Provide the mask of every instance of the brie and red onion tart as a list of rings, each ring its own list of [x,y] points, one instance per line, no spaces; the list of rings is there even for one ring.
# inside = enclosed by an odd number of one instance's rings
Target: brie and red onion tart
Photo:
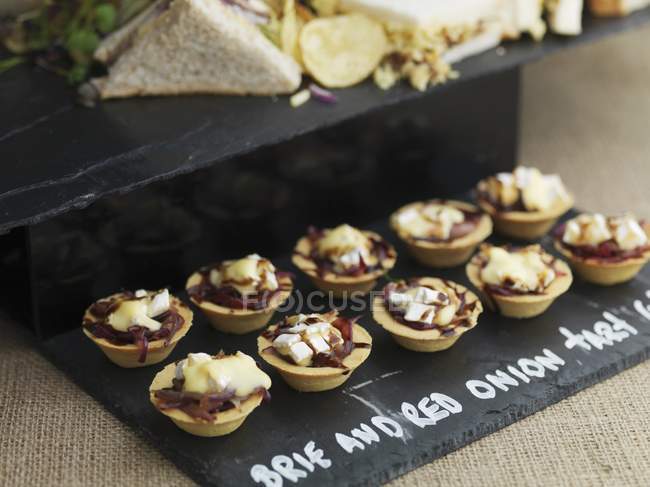
[[[518,248],[507,246],[501,247],[483,244],[477,254],[471,259],[466,268],[467,275],[473,285],[481,291],[488,307],[510,317],[517,318],[528,318],[536,316],[544,312],[556,298],[568,290],[572,282],[572,274],[567,264],[544,251],[538,244]]]
[[[415,259],[425,265],[432,267],[452,267],[466,262],[474,252],[479,243],[485,240],[492,232],[492,222],[489,216],[473,205],[459,201],[434,199],[428,201],[411,203],[399,209],[390,216],[390,226],[404,242]]]
[[[271,261],[256,254],[252,254],[237,260],[229,260],[203,268],[191,275],[186,284],[186,289],[191,301],[201,309],[215,329],[226,333],[243,334],[259,329],[267,325],[276,308],[288,298],[293,288],[291,277],[289,273],[278,271]]]
[[[312,392],[328,390],[337,387],[346,381],[354,370],[369,357],[372,344],[372,339],[365,329],[356,323],[356,319],[339,316],[337,310],[322,314],[300,314],[286,317],[283,321],[268,328],[258,339],[258,351],[263,360],[275,367],[289,385],[299,391]]]
[[[595,284],[608,285],[624,282],[634,278],[650,258],[650,224],[638,219],[630,214],[608,217],[601,214],[589,214],[585,213],[577,216],[558,226],[554,232],[556,249],[567,257],[578,274],[584,279]]]
[[[149,389],[151,402],[161,413],[169,417],[179,428],[194,435],[210,437],[226,435],[237,429],[251,412],[265,400],[270,400],[269,390],[271,386],[271,379],[257,365],[253,358],[241,352],[230,355],[221,352],[214,356],[204,353],[191,353],[184,359],[168,365],[156,375]]]
[[[558,175],[544,175],[538,169],[520,166],[511,173],[504,172],[480,181],[477,187],[477,197],[479,206],[493,217],[497,231],[507,236],[529,240],[537,239],[546,234],[555,223],[557,219],[573,206],[573,197],[566,189]]]
[[[83,331],[106,355],[110,360],[120,366],[129,368],[140,367],[157,363],[165,359],[191,327],[193,315],[189,308],[165,289],[157,291],[147,291],[142,289],[134,292],[128,291],[117,293],[97,301],[86,310],[82,322]]]
[[[347,224],[343,224],[331,229],[318,229],[310,227],[307,235],[299,240],[294,249],[292,260],[297,267],[309,276],[315,286],[324,291],[330,292],[337,297],[356,292],[366,293],[373,288],[378,278],[394,267],[397,255],[393,247],[379,235],[373,232],[359,230]]]
[[[390,333],[398,344],[410,350],[422,352],[432,352],[444,350],[452,346],[463,334],[478,324],[478,318],[483,309],[481,302],[475,294],[459,284],[451,281],[427,277],[390,282],[384,287],[382,295],[375,297],[373,304],[373,317],[382,327]]]

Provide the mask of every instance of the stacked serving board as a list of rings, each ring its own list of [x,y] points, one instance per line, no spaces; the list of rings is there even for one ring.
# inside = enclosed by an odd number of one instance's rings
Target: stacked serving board
[[[84,305],[123,286],[182,288],[182,277],[206,262],[258,251],[289,270],[289,256],[275,257],[310,224],[331,225],[346,220],[361,228],[408,201],[463,192],[483,176],[513,167],[517,158],[519,67],[557,51],[650,22],[650,8],[621,19],[584,19],[584,34],[573,39],[549,35],[543,42],[521,41],[459,63],[460,79],[422,94],[404,86],[384,93],[369,82],[337,93],[338,103],[327,107],[314,102],[293,110],[285,98],[189,97],[121,100],[86,109],[75,105],[72,91],[60,80],[40,70],[21,66],[0,76],[0,105],[7,111],[0,124],[0,272],[12,286],[1,295],[2,305],[18,311],[41,339],[42,351],[90,394],[143,435],[197,482],[215,485],[356,485],[383,482],[507,425],[648,358],[650,350],[650,270],[646,269],[631,283],[603,289],[577,281],[543,316],[527,321],[508,320],[486,310],[477,325],[447,352],[419,354],[399,348],[365,311],[360,322],[374,337],[373,353],[342,388],[324,393],[303,394],[292,391],[273,371],[272,401],[256,410],[233,435],[214,439],[195,438],[182,432],[149,404],[147,389],[159,366],[127,371],[111,364],[79,330]],[[255,336],[233,337],[215,332],[197,312],[195,324],[168,360],[196,351],[240,350],[256,356]],[[265,180],[254,212],[246,204],[230,207],[205,196],[238,191],[237,180]],[[434,275],[468,284],[462,268],[433,272],[416,265],[397,244],[400,257],[391,278]],[[172,242],[150,229],[177,229]],[[304,294],[313,288],[300,276],[295,284]],[[219,193],[212,184],[225,179],[234,183]],[[373,228],[394,241],[384,221]],[[152,214],[170,216],[150,225]]]
[[[388,480],[499,429],[648,358],[650,351],[650,269],[646,269],[632,282],[607,289],[576,281],[568,293],[561,296],[545,314],[530,320],[507,319],[487,310],[480,316],[478,325],[447,351],[429,354],[412,352],[398,347],[384,330],[374,322],[367,308],[358,322],[372,334],[374,344],[369,358],[340,389],[319,393],[299,393],[289,388],[272,368],[258,360],[273,379],[272,400],[254,411],[239,430],[223,438],[199,438],[184,433],[149,403],[148,386],[162,364],[141,369],[122,369],[110,363],[80,329],[70,331],[43,342],[43,348],[51,359],[87,391],[141,433],[193,479],[204,485],[292,485],[295,481],[311,485],[371,485]],[[256,333],[243,336],[230,336],[214,331],[197,310],[193,327],[167,361],[182,359],[189,352],[243,351],[257,357]],[[411,260],[384,223],[373,228],[396,244],[400,257],[390,277],[441,276],[469,286],[463,267],[440,271],[423,268]],[[296,279],[296,288],[304,298],[313,288],[302,275]],[[294,306],[287,314],[309,310],[294,291]],[[361,313],[340,301],[334,301],[348,317]],[[280,269],[291,269],[289,258],[274,259]],[[326,297],[312,303],[328,305]],[[549,249],[549,237],[542,242]]]

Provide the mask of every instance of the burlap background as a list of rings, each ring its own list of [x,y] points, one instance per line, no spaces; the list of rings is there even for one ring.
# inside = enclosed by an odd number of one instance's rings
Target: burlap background
[[[577,195],[579,206],[607,211],[633,210],[650,218],[650,47],[650,29],[646,29],[560,55],[525,69],[522,160],[550,171],[558,171]],[[443,485],[447,487],[471,485],[648,485],[650,474],[650,361],[397,480],[394,485]],[[183,485],[191,482],[151,447],[58,372],[34,350],[29,336],[4,318],[0,346],[0,483],[7,485],[120,485]]]

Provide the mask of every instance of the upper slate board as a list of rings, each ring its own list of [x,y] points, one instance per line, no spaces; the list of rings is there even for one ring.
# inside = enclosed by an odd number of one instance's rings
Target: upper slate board
[[[431,354],[411,352],[397,346],[366,310],[359,322],[374,336],[371,355],[341,388],[321,393],[299,393],[289,388],[274,370],[260,360],[262,368],[272,376],[271,402],[256,409],[239,429],[227,437],[207,439],[185,434],[149,403],[148,386],[163,364],[140,369],[122,369],[110,363],[80,329],[69,331],[42,344],[50,358],[96,399],[146,437],[182,470],[202,485],[236,486],[247,485],[309,485],[373,485],[384,482],[493,432],[648,358],[650,351],[650,267],[632,282],[607,289],[578,282],[543,315],[526,321],[507,319],[491,312],[483,312],[475,329],[468,332],[450,350]],[[189,352],[243,351],[257,358],[256,335],[228,336],[213,330],[197,310],[193,327],[166,362],[182,359]],[[396,278],[435,274],[468,285],[462,268],[435,272],[424,269],[403,254],[391,275]],[[300,276],[295,285],[304,292],[314,289]],[[290,269],[288,259],[277,261],[280,268]],[[384,224],[378,229],[389,235]]]
[[[84,207],[106,194],[129,190],[153,181],[192,171],[211,164],[391,105],[435,93],[441,93],[452,84],[485,76],[531,62],[556,51],[641,25],[650,20],[650,8],[623,19],[585,19],[582,36],[567,38],[549,35],[541,44],[526,40],[506,44],[506,54],[501,56],[494,50],[457,65],[461,78],[423,94],[402,85],[385,93],[370,83],[337,92],[339,102],[331,107],[313,101],[297,110],[290,108],[287,98],[201,96],[127,100],[102,103],[93,109],[86,109],[75,105],[72,91],[61,79],[37,69],[18,67],[0,76],[0,162],[0,232],[19,226],[34,223],[76,207]]]

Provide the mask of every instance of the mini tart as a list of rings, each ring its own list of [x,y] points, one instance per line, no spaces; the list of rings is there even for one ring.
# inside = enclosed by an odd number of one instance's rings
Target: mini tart
[[[321,271],[313,260],[308,257],[312,250],[312,244],[308,236],[302,237],[296,244],[292,257],[293,264],[306,274],[317,288],[325,292],[329,292],[335,297],[343,297],[347,294],[358,293],[366,294],[375,287],[377,279],[393,268],[395,264],[397,256],[395,249],[378,234],[371,231],[362,231],[363,235],[369,238],[384,242],[388,249],[388,254],[386,258],[382,259],[380,268],[368,273],[357,276],[350,276],[342,275],[329,271]]]
[[[489,195],[490,184],[500,175],[496,175],[479,182],[476,189],[478,206],[493,218],[496,231],[505,236],[523,240],[535,240],[545,235],[553,226],[559,217],[572,208],[574,202],[573,197],[564,187],[558,179],[561,186],[562,196],[558,194],[552,205],[544,210],[529,210],[524,207],[523,200],[523,189],[514,189],[518,194],[519,199],[511,206],[507,208],[499,207]],[[510,176],[516,181],[518,173],[522,175],[528,174],[528,178],[535,176],[539,178],[548,176],[542,175],[536,168],[517,167]]]
[[[223,436],[231,433],[241,426],[249,414],[260,405],[263,399],[263,394],[254,394],[244,401],[237,407],[218,413],[213,421],[208,421],[201,419],[195,418],[178,409],[159,409],[159,401],[155,396],[154,391],[170,387],[175,375],[176,363],[170,363],[154,377],[149,389],[149,399],[159,412],[170,418],[179,428],[193,435],[205,437],[214,437]]]
[[[581,278],[588,282],[599,285],[606,286],[614,285],[626,282],[634,278],[650,260],[650,247],[644,251],[639,256],[624,258],[620,260],[606,260],[596,257],[585,257],[574,254],[569,246],[565,245],[561,240],[562,236],[560,235],[554,239],[554,245],[557,251],[569,260],[572,267]],[[650,224],[644,223],[642,227],[650,240]]]
[[[115,344],[106,339],[97,337],[90,332],[86,327],[82,327],[84,334],[89,338],[101,349],[108,359],[117,365],[126,368],[136,368],[156,364],[166,359],[174,349],[178,341],[186,335],[192,325],[193,315],[192,311],[182,302],[174,296],[170,296],[170,304],[180,315],[183,319],[182,325],[174,334],[168,342],[164,339],[149,341],[146,356],[144,363],[139,361],[140,351],[136,344],[127,344],[121,345]],[[91,306],[85,312],[83,321],[96,319],[90,311]],[[125,293],[117,293],[103,299],[109,300],[123,297]]]
[[[319,392],[333,389],[346,382],[354,370],[362,364],[370,355],[372,343],[372,337],[364,328],[355,323],[352,327],[352,339],[354,343],[369,345],[365,347],[355,347],[350,354],[342,360],[343,367],[324,367],[302,366],[296,365],[270,351],[273,347],[272,341],[262,335],[257,338],[258,352],[263,360],[275,368],[289,386],[296,390],[303,392]],[[274,331],[279,325],[272,325],[267,330]]]
[[[386,287],[383,294],[374,297],[372,311],[374,320],[391,334],[396,343],[409,350],[420,352],[435,352],[445,350],[453,346],[462,335],[476,326],[479,316],[483,310],[483,306],[477,296],[466,288],[456,283],[436,278],[423,277],[408,280],[409,284],[426,287],[444,292],[458,300],[458,296],[464,295],[466,310],[462,323],[452,323],[444,327],[440,327],[424,330],[415,329],[397,320],[389,311],[385,297]]]
[[[230,308],[216,304],[206,300],[200,301],[190,295],[190,300],[201,310],[215,329],[222,332],[232,334],[245,334],[265,327],[271,319],[276,309],[288,299],[292,292],[293,286],[291,278],[287,276],[278,277],[278,283],[282,289],[271,297],[267,306],[259,310]],[[186,283],[186,290],[199,284],[203,278],[200,272],[196,272],[189,277]]]
[[[402,207],[392,214],[390,218],[391,227],[405,244],[413,257],[423,265],[434,268],[444,268],[453,267],[465,263],[475,251],[477,246],[482,242],[492,233],[493,227],[491,218],[486,214],[481,215],[473,230],[461,237],[444,241],[433,241],[415,238],[400,228],[397,222],[399,214],[413,208],[419,208],[428,202],[416,202]],[[452,200],[431,200],[432,203],[449,205],[462,211],[472,213],[478,213],[480,209],[475,206],[464,202]]]
[[[569,289],[573,280],[570,268],[563,260],[553,259],[553,269],[556,273],[556,277],[542,293],[538,294],[531,293],[508,296],[490,293],[486,292],[485,285],[480,276],[481,270],[481,250],[466,264],[466,273],[470,281],[480,292],[484,302],[489,309],[500,312],[504,316],[518,319],[531,318],[544,313],[558,297]],[[543,253],[547,256],[552,258],[549,254]]]

